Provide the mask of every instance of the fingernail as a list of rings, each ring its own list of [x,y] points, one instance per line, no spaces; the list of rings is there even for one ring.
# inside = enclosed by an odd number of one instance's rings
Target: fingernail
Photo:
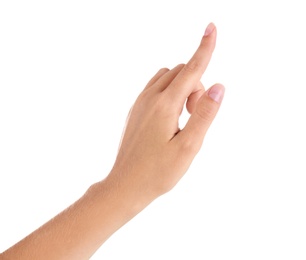
[[[207,27],[205,31],[204,36],[208,36],[214,31],[215,27],[216,26],[212,23],[210,23]]]
[[[216,102],[218,103],[222,103],[221,102],[223,98],[225,89],[223,85],[219,84],[217,84],[213,86],[208,90],[208,96]]]

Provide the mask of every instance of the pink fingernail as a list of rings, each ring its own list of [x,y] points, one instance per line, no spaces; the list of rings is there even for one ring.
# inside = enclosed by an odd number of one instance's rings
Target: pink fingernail
[[[205,31],[204,36],[208,36],[214,31],[215,27],[216,26],[212,23],[208,24],[208,25]]]
[[[224,86],[220,84],[217,84],[213,86],[208,90],[208,96],[212,99],[218,103],[222,103],[221,102],[223,98],[225,89]]]

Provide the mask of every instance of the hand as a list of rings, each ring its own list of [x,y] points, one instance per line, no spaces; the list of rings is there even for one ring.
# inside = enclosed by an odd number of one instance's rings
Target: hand
[[[137,99],[130,111],[114,167],[108,178],[126,187],[132,191],[139,197],[152,200],[158,196],[172,189],[184,174],[202,145],[203,139],[219,108],[224,94],[224,87],[218,83],[206,91],[200,81],[201,77],[209,63],[215,46],[217,32],[214,25],[210,24],[207,28],[199,47],[187,65],[181,64],[171,70],[164,68],[158,71],[156,75],[152,78]],[[191,115],[184,129],[179,129],[178,123],[185,101],[187,109]]]
[[[201,146],[206,133],[218,110],[224,94],[224,87],[218,83],[205,92],[200,80],[208,64],[215,46],[216,36],[216,27],[211,23],[207,28],[198,50],[186,65],[181,64],[171,70],[162,68],[149,82],[137,99],[129,114],[116,160],[113,169],[106,179],[91,186],[81,198],[54,218],[0,255],[0,259],[55,259],[89,259],[97,249],[101,245],[117,230],[157,197],[171,189],[185,173]],[[179,129],[178,122],[184,103],[191,115],[184,129]]]

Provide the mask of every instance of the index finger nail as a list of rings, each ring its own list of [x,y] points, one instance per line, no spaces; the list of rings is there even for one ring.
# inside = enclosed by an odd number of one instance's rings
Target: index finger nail
[[[214,31],[215,27],[216,26],[212,23],[210,23],[207,27],[205,31],[204,36],[208,36]]]

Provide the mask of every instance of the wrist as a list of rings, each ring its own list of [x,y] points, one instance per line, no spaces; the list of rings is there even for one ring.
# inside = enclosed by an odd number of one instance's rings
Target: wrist
[[[136,185],[133,181],[129,180],[128,175],[126,171],[122,172],[117,169],[113,169],[107,177],[101,181],[94,184],[89,188],[85,195],[86,197],[88,193],[89,197],[96,197],[101,202],[99,203],[103,208],[105,204],[110,206],[108,210],[113,217],[113,220],[117,222],[118,228],[123,225],[130,220],[139,213],[147,206],[151,203],[153,199],[151,199],[147,196],[144,196],[136,186]]]

